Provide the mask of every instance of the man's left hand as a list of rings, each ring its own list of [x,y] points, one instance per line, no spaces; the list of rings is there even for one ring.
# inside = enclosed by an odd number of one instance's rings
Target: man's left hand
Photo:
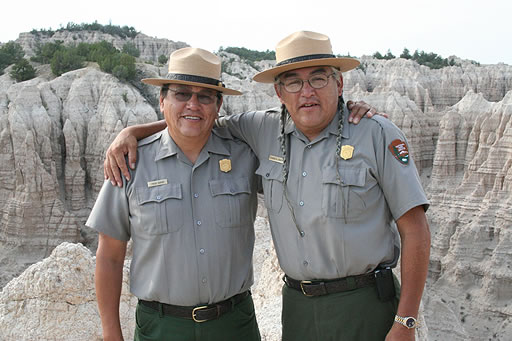
[[[394,323],[391,329],[388,333],[385,339],[385,341],[415,341],[415,329],[408,329],[405,327],[396,323]]]
[[[359,101],[355,102],[349,100],[347,103],[347,108],[349,109],[350,113],[348,120],[351,123],[357,124],[360,120],[362,118],[365,116],[369,119],[375,115],[379,115],[384,117],[389,118],[388,114],[384,113],[380,113],[374,108],[368,104],[363,101]]]

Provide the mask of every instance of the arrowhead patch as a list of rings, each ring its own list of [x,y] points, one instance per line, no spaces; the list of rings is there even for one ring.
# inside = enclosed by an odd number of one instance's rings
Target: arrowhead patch
[[[395,158],[401,163],[405,165],[407,165],[409,160],[409,153],[407,145],[405,142],[399,139],[395,139],[389,144],[388,148]]]

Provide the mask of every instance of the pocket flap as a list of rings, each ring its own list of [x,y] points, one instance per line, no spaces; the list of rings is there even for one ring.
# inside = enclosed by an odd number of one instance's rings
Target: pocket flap
[[[235,179],[210,180],[209,183],[212,196],[223,195],[234,195],[242,193],[251,193],[250,185],[248,178],[239,178]]]
[[[366,179],[366,169],[350,168],[339,168],[339,180],[336,171],[335,167],[329,167],[324,170],[322,177],[322,183],[329,183],[338,184],[341,179],[341,185],[358,186],[364,186]]]
[[[139,187],[135,189],[137,197],[138,203],[142,205],[149,202],[156,202],[158,203],[168,199],[182,199],[182,189],[180,183],[169,183],[169,184],[153,187]]]
[[[262,162],[255,172],[256,174],[260,175],[263,179],[268,180],[276,180],[282,182],[283,182],[284,179],[283,170],[284,165],[279,163],[268,161],[264,162]]]

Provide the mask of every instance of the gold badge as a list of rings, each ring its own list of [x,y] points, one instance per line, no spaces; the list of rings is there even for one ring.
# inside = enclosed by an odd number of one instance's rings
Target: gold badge
[[[219,161],[220,170],[227,173],[227,172],[231,171],[232,167],[231,164],[231,160],[229,159],[223,159]]]
[[[341,149],[340,156],[345,160],[352,158],[354,149],[354,147],[350,145],[343,145]]]

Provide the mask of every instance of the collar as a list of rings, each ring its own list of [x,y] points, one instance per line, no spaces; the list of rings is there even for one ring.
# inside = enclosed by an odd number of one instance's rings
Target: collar
[[[203,149],[210,153],[230,156],[232,154],[223,141],[223,140],[228,139],[234,139],[227,129],[228,128],[213,128],[212,132],[206,144]],[[155,156],[155,161],[157,161],[168,157],[173,156],[181,152],[179,147],[172,138],[169,133],[167,128],[160,132],[161,135],[160,140],[160,147]]]

